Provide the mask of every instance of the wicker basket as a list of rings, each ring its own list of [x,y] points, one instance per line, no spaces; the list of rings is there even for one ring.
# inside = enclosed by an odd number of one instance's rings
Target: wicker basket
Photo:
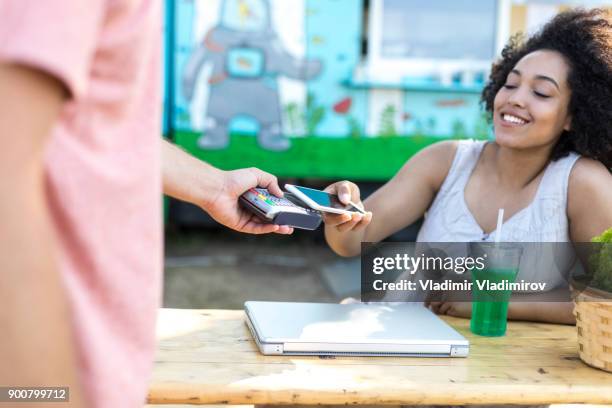
[[[586,363],[594,367],[610,372],[612,371],[612,294],[595,289],[589,288],[578,293],[575,300],[574,314],[576,318],[576,322],[578,334],[579,354],[581,359]]]

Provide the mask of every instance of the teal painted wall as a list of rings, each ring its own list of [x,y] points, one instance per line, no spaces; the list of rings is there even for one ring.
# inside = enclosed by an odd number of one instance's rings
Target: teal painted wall
[[[324,62],[323,73],[316,78],[308,82],[308,91],[313,97],[315,102],[308,114],[313,115],[313,110],[323,108],[325,113],[321,122],[315,128],[314,135],[339,137],[356,136],[365,132],[367,113],[367,91],[350,89],[343,85],[343,81],[349,80],[361,58],[361,45],[363,6],[363,0],[307,0],[306,20],[307,48],[308,57],[319,58]]]

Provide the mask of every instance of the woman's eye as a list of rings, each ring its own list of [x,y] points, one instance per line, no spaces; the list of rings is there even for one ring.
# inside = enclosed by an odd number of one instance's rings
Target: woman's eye
[[[518,87],[516,85],[508,84],[504,84],[503,87],[507,89],[514,89]]]
[[[550,96],[551,95],[544,94],[540,92],[536,91],[534,91],[534,94],[539,97],[544,98],[549,98]]]

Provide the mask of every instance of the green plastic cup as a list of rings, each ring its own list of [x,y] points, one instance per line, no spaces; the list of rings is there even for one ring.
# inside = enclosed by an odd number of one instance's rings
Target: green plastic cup
[[[511,290],[499,288],[507,283],[513,283],[518,272],[522,251],[522,246],[513,244],[486,242],[474,242],[469,244],[471,256],[475,258],[479,257],[483,258],[484,268],[480,269],[475,268],[471,270],[472,278],[472,312],[470,326],[472,333],[483,336],[495,337],[505,335],[507,326],[507,317],[508,307],[511,295]]]

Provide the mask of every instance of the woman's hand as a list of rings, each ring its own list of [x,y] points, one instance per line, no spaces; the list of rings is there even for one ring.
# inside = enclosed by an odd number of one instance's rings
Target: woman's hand
[[[433,301],[426,304],[434,313],[441,315],[445,315],[457,317],[467,318],[471,318],[472,308],[472,302],[468,301]]]
[[[351,214],[341,214],[323,213],[323,219],[326,225],[335,228],[338,232],[357,231],[364,229],[370,222],[372,218],[372,212],[366,212],[362,214],[356,212]],[[323,190],[331,194],[337,195],[341,203],[345,205],[349,205],[353,203],[361,209],[365,209],[361,201],[359,188],[354,183],[347,181],[342,181],[330,185]]]
[[[468,291],[447,291],[442,294],[443,295],[435,300],[428,300],[425,302],[425,306],[431,309],[435,314],[466,318],[470,318],[472,313],[472,301],[466,299],[471,299],[471,293]]]

